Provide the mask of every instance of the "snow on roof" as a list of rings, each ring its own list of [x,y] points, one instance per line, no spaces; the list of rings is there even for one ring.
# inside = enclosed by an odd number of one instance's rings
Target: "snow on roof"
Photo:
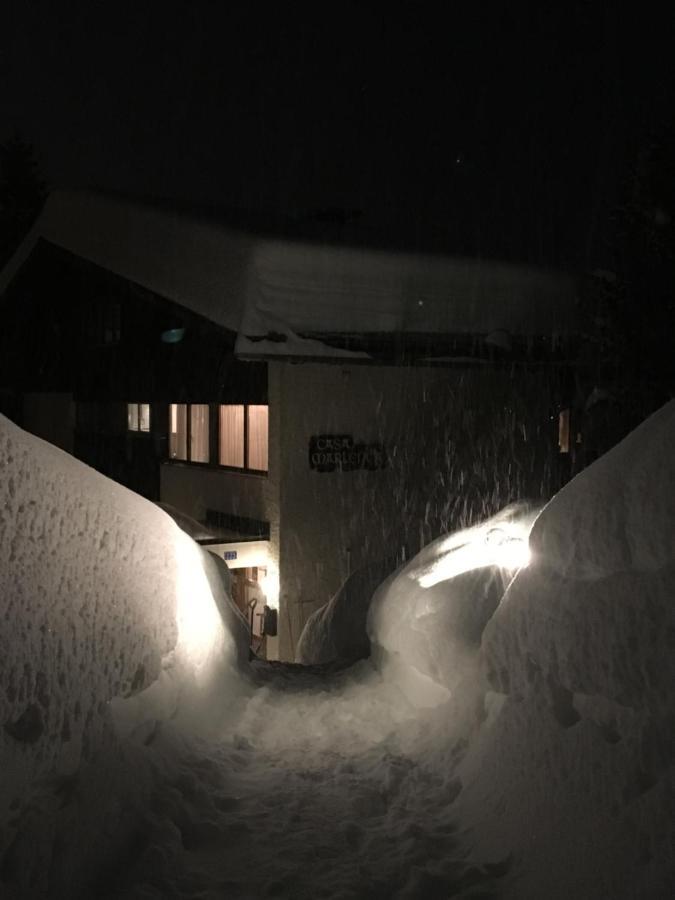
[[[49,196],[41,214],[26,238],[0,276],[0,294],[4,291],[39,239],[44,239],[70,252],[167,298],[235,332],[241,320],[245,278],[253,240],[248,236],[211,223],[202,222],[162,209],[92,192],[56,191]]]
[[[574,327],[575,288],[572,276],[563,273],[497,262],[278,241],[267,241],[254,247],[241,332],[250,338],[277,331],[280,320],[297,333],[348,333],[485,334],[499,330],[525,335],[534,334],[569,333]]]
[[[499,330],[521,335],[570,334],[575,326],[575,283],[570,274],[507,263],[329,245],[252,234],[149,206],[95,193],[58,191],[51,194],[38,221],[0,277],[1,293],[40,237],[135,282],[239,334],[237,353],[242,356],[365,356],[327,347],[319,339],[326,334],[486,334]]]

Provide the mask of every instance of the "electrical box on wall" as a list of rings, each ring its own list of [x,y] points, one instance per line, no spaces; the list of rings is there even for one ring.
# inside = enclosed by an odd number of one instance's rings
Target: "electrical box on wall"
[[[264,610],[263,627],[262,631],[263,635],[273,637],[277,636],[278,628],[278,610],[265,605]]]

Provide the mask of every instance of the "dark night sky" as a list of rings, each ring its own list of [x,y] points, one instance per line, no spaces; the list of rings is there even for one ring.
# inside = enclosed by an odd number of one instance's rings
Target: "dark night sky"
[[[418,4],[404,4],[395,15],[369,2],[268,9],[264,5],[217,2],[110,3],[5,1],[0,39],[0,138],[17,129],[36,146],[51,185],[93,186],[214,209],[238,208],[293,215],[333,207],[363,210],[363,223],[374,232],[402,236],[409,244],[573,264],[586,263],[588,247],[617,191],[622,167],[637,142],[668,106],[674,25],[634,12],[631,18],[593,2],[442,4],[452,12],[444,19]]]

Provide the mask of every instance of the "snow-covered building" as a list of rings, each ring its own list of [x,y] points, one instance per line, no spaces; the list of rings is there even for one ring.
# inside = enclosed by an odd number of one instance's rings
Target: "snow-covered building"
[[[52,193],[38,221],[0,277],[1,314],[0,411],[115,479],[204,525],[203,539],[235,569],[241,607],[261,590],[280,607],[280,657],[291,659],[304,622],[355,570],[377,558],[402,561],[439,534],[522,497],[547,498],[569,477],[577,434],[569,418],[577,333],[575,283],[571,275],[510,264],[387,251],[232,227],[93,193]]]

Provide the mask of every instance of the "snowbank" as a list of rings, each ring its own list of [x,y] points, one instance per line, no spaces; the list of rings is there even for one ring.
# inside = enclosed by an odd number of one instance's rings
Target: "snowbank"
[[[222,626],[228,602],[216,564],[160,509],[0,417],[0,723],[0,867],[6,874],[22,867],[47,879],[54,834],[32,841],[25,817],[46,804],[59,808],[58,793],[99,758],[106,744],[114,739],[109,707],[113,700],[120,730],[144,729],[145,736],[163,719],[185,715],[194,724],[200,705],[215,686],[221,694],[234,684],[237,660],[243,658],[248,639],[235,626]]]
[[[560,575],[580,579],[601,579],[614,573],[659,571],[675,562],[675,533],[672,528],[675,515],[675,465],[670,465],[667,457],[673,446],[673,403],[665,406],[603,457],[601,463],[581,472],[570,486],[556,496],[535,526],[531,536],[532,550]],[[587,536],[580,540],[580,532]]]
[[[368,621],[375,657],[341,672],[254,663],[257,688],[226,718],[238,662],[247,650],[233,619],[225,628],[212,599],[226,597],[228,572],[200,552],[161,511],[1,420],[0,582],[3,623],[0,668],[2,683],[0,879],[4,898],[45,897],[47,888],[85,886],[80,895],[111,898],[238,896],[372,896],[402,898],[498,896],[504,900],[657,900],[671,896],[674,879],[675,646],[673,444],[675,437],[675,403],[671,403],[559,493],[531,525],[532,511],[513,510],[475,528],[438,540],[377,590]],[[337,652],[344,620],[339,597],[310,642],[313,652]],[[109,865],[79,883],[66,870],[103,846]],[[211,720],[217,733],[196,740],[160,723],[173,714],[192,728]],[[529,530],[531,558],[501,595],[505,565],[522,565]]]
[[[156,505],[172,518],[175,523],[187,534],[195,541],[215,540],[216,536],[214,532],[192,517],[168,503],[156,501]]]
[[[376,591],[367,623],[375,657],[386,681],[401,688],[416,707],[433,706],[433,717],[400,738],[410,754],[444,783],[437,793],[447,798],[471,861],[497,877],[500,895],[508,900],[670,897],[675,879],[675,717],[675,605],[672,600],[675,577],[675,402],[671,402],[564,488],[529,526],[529,565],[520,569],[502,597],[499,566],[470,568],[471,559],[480,557],[494,522],[437,541]]]
[[[296,662],[306,665],[322,664],[337,661],[353,661],[367,657],[370,652],[370,644],[366,630],[367,614],[374,591],[380,584],[396,567],[396,559],[391,559],[369,564],[351,574],[333,598],[313,613],[305,624],[296,649]]]
[[[675,402],[670,403],[564,488],[543,511],[531,530],[532,563],[518,574],[484,632],[482,654],[489,689],[482,710],[486,719],[477,729],[458,773],[464,786],[456,812],[478,838],[474,850],[477,858],[511,858],[514,862],[513,883],[506,897],[665,898],[675,882],[675,826],[673,819],[675,740],[675,605],[672,598],[675,575]]]
[[[511,505],[480,525],[441,537],[431,543],[403,568],[380,586],[373,597],[368,620],[368,631],[378,665],[404,692],[409,700],[421,706],[432,706],[448,699],[455,688],[477,665],[481,636],[486,624],[494,612],[515,569],[527,559],[527,536],[537,511],[526,503]]]

